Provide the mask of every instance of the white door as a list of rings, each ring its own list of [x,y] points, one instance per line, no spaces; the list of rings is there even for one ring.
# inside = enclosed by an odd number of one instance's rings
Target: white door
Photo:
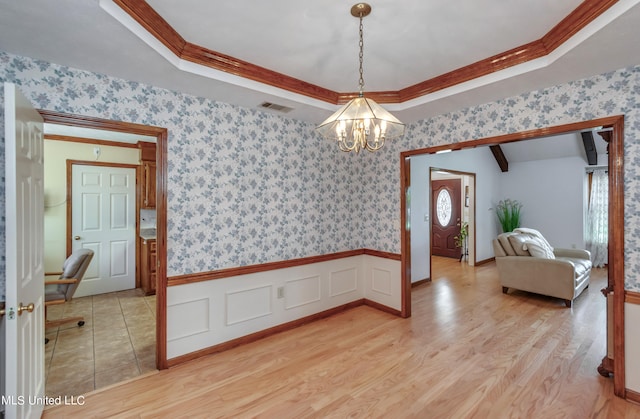
[[[6,418],[39,418],[43,410],[44,382],[44,314],[43,308],[44,278],[43,254],[44,250],[43,121],[40,115],[12,83],[4,83],[5,108],[6,250],[6,314],[4,318],[6,334],[6,365],[4,405]]]
[[[135,288],[135,210],[136,172],[134,168],[81,165],[75,163],[72,167],[72,249],[88,248],[94,251],[94,257],[75,295],[77,297],[117,291]]]

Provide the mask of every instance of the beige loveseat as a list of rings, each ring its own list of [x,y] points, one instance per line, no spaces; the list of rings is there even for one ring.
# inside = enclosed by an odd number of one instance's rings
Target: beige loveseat
[[[589,284],[590,274],[592,265],[589,252],[585,250],[573,249],[553,249],[536,230],[528,229],[517,229],[513,232],[500,234],[493,242],[494,251],[501,284],[505,293],[511,288],[564,299],[566,306],[571,307],[573,301]]]

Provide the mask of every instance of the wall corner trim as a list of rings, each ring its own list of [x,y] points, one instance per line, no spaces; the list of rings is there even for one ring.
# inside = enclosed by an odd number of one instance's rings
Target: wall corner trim
[[[625,291],[625,300],[624,298],[625,303],[640,305],[640,292],[630,291]]]
[[[492,257],[490,258],[478,261],[475,264],[476,267],[479,266],[487,264],[495,261],[495,257]]]
[[[625,389],[625,399],[632,402],[639,404],[640,404],[640,393],[627,389]]]

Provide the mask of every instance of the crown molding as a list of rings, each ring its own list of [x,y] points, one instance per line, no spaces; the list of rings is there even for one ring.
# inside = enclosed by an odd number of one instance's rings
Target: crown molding
[[[331,104],[342,104],[358,96],[357,92],[340,93],[304,81],[191,43],[186,40],[144,0],[111,0],[179,59],[304,96]],[[540,39],[531,42],[421,82],[396,91],[367,92],[367,96],[379,103],[398,104],[430,94],[512,67],[549,55],[614,5],[619,0],[585,0],[567,16]]]

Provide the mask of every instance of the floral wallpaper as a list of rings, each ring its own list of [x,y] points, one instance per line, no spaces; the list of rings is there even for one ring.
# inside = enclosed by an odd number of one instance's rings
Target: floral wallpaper
[[[338,252],[355,248],[356,236],[352,233],[351,206],[354,199],[349,188],[357,166],[352,163],[357,156],[335,152],[334,148],[316,134],[314,125],[270,114],[111,77],[0,52],[0,80],[16,83],[37,108],[165,127],[168,131],[168,276]]]
[[[640,147],[635,139],[639,136],[640,67],[629,68],[458,111],[410,124],[403,139],[389,144],[378,153],[349,154],[340,152],[330,143],[320,138],[311,124],[134,82],[62,66],[47,62],[0,52],[0,81],[15,82],[38,108],[164,127],[168,128],[168,272],[169,276],[315,255],[365,247],[390,252],[400,253],[399,152],[406,150],[462,141],[617,114],[625,114],[625,235],[626,288],[640,292],[640,191]],[[4,244],[2,240],[0,268],[4,276]],[[4,146],[0,150],[0,166],[4,170]],[[4,296],[4,278],[0,278],[0,291]],[[0,192],[4,197],[4,178],[0,183]],[[4,118],[0,122],[4,144]],[[4,232],[4,221],[2,217],[0,231]]]

